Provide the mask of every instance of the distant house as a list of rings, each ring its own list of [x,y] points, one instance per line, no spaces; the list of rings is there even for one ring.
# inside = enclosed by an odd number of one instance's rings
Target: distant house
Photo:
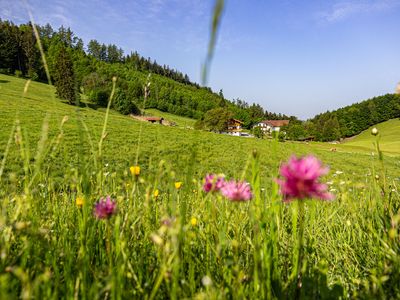
[[[242,135],[241,134],[243,122],[239,120],[235,119],[229,119],[227,124],[228,130],[228,134],[238,136]]]
[[[270,133],[276,131],[274,132],[279,132],[281,127],[283,126],[287,126],[289,124],[289,120],[264,120],[254,125],[253,128],[256,127],[260,127],[263,131],[265,133],[269,132]]]
[[[313,136],[306,136],[308,137],[300,138],[299,141],[307,142],[316,140],[315,139],[315,137]]]
[[[163,124],[164,118],[160,117],[145,117],[144,120],[151,123],[156,123]]]

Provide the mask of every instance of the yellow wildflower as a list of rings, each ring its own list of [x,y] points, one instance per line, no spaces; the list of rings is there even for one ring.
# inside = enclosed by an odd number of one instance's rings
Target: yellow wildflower
[[[155,189],[153,193],[154,198],[156,198],[157,199],[159,195],[159,190],[157,189]]]
[[[130,169],[131,174],[137,176],[141,175],[140,174],[140,170],[141,172],[140,166],[131,166]]]
[[[176,189],[180,189],[182,186],[182,182],[175,182],[175,187]]]
[[[82,207],[84,203],[84,198],[79,196],[79,197],[76,198],[76,204],[78,207]]]
[[[197,224],[197,219],[194,217],[192,217],[190,221],[190,222],[192,226],[196,226]]]

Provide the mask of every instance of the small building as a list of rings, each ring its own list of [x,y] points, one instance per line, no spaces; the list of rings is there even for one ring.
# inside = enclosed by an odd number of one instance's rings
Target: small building
[[[228,133],[228,134],[238,136],[242,135],[241,134],[243,122],[239,120],[235,119],[229,119],[227,123]]]
[[[313,136],[309,136],[299,139],[299,141],[306,142],[314,141],[315,139],[315,137]]]
[[[286,126],[289,124],[289,120],[264,120],[254,125],[253,128],[256,127],[260,127],[264,133],[279,132],[281,127]]]
[[[164,118],[160,117],[144,117],[144,120],[151,123],[156,123],[163,124]]]

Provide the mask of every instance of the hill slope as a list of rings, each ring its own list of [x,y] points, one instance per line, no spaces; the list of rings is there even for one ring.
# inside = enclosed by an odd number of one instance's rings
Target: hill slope
[[[153,116],[162,117],[168,121],[173,122],[177,125],[176,126],[185,128],[188,127],[193,127],[196,121],[195,119],[179,116],[166,112],[161,111],[156,109],[146,109],[145,113],[148,115]]]
[[[111,110],[107,130],[108,135],[103,144],[103,157],[113,171],[125,170],[134,163],[138,152],[139,165],[149,169],[161,160],[165,160],[175,169],[185,170],[190,156],[195,155],[195,172],[201,176],[208,172],[221,172],[231,176],[241,174],[253,149],[257,150],[261,155],[263,179],[273,176],[271,170],[275,169],[281,162],[293,153],[301,154],[314,153],[329,164],[333,170],[347,170],[353,173],[370,166],[371,162],[367,155],[340,153],[331,153],[324,147],[294,143],[282,143],[276,144],[270,141],[253,139],[246,139],[193,130],[162,126],[136,121]],[[95,110],[88,107],[77,109],[73,106],[68,105],[55,98],[53,87],[32,81],[24,98],[22,95],[26,81],[22,79],[4,75],[0,75],[0,109],[1,113],[0,124],[0,154],[3,155],[13,126],[17,117],[30,148],[33,157],[42,134],[43,123],[47,115],[48,121],[48,142],[59,134],[61,120],[67,115],[69,119],[63,126],[63,141],[60,146],[59,154],[46,161],[61,175],[66,165],[74,165],[79,151],[90,154],[97,149],[97,142],[101,134],[105,115],[103,110]],[[12,143],[7,160],[15,160],[14,167],[21,164],[15,159],[19,156],[17,144]],[[79,118],[86,124],[77,126]],[[9,170],[13,168],[10,164],[6,164]],[[365,175],[363,170],[359,175]]]
[[[381,151],[394,154],[400,154],[400,119],[391,119],[393,120],[386,121],[371,127],[355,137],[350,139],[342,145],[351,147],[368,149],[370,151],[374,151],[374,143],[376,139],[371,133],[371,129],[375,127],[379,130],[380,142],[379,140]]]

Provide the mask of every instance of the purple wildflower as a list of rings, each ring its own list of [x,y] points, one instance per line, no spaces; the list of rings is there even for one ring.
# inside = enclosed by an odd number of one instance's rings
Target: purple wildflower
[[[250,186],[247,182],[243,181],[238,181],[232,180],[230,181],[225,183],[221,189],[221,191],[222,195],[229,199],[229,200],[237,202],[242,201],[246,201],[251,200],[253,196],[251,190]]]
[[[284,198],[283,201],[288,203],[294,199],[317,198],[323,200],[332,200],[335,196],[327,191],[328,186],[319,182],[319,178],[329,172],[329,168],[322,165],[322,162],[315,157],[310,155],[308,156],[299,158],[292,156],[287,163],[282,165],[280,169],[280,175],[285,178],[285,180],[277,179],[277,182],[280,186],[280,191]]]
[[[225,181],[224,177],[213,174],[207,174],[204,180],[203,189],[206,192],[218,191],[224,186],[225,182]]]
[[[116,213],[116,201],[111,199],[109,195],[105,198],[107,199],[101,198],[100,201],[95,204],[94,210],[93,212],[95,216],[99,219],[105,219],[110,217],[114,214]]]

